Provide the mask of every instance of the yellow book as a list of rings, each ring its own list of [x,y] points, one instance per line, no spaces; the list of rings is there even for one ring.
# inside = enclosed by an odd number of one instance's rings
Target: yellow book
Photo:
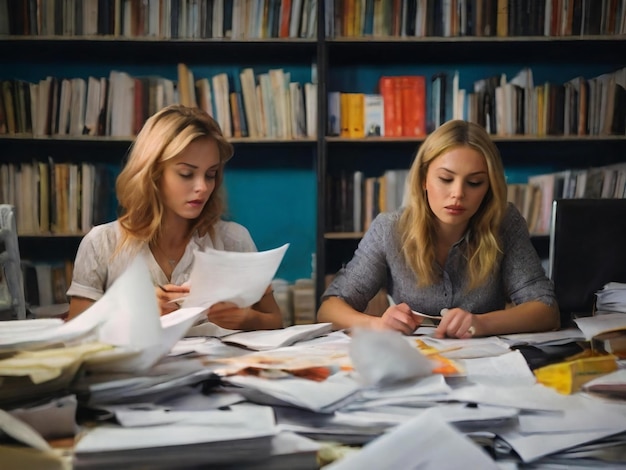
[[[544,85],[536,86],[537,102],[537,136],[545,136],[545,112],[544,89]]]
[[[618,368],[615,356],[609,355],[593,355],[590,351],[572,360],[549,365],[535,370],[534,374],[538,382],[546,386],[553,388],[558,392],[562,394],[572,394],[579,390],[587,382],[600,376],[614,371]]]
[[[365,137],[364,120],[364,93],[348,93],[348,108],[349,138],[360,138]]]

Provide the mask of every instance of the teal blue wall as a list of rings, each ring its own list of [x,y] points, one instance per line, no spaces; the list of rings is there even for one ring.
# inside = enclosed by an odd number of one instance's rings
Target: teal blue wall
[[[311,277],[311,254],[315,252],[316,214],[316,176],[314,171],[301,169],[277,168],[267,169],[227,169],[225,173],[229,214],[231,218],[247,227],[256,243],[259,250],[267,250],[289,242],[290,246],[276,276],[293,282],[296,278]]]

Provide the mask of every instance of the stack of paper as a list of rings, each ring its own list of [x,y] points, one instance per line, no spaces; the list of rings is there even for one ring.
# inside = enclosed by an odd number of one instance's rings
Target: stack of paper
[[[131,426],[107,425],[99,426],[87,432],[80,439],[75,447],[75,468],[112,468],[116,466],[150,468],[181,468],[196,465],[220,465],[267,459],[271,456],[273,438],[277,433],[272,408],[250,405],[236,405],[227,410],[211,410],[203,412],[181,413],[165,424],[155,421],[151,414],[147,412],[144,421],[136,417]]]
[[[597,313],[601,314],[605,312],[615,312],[626,313],[626,283],[610,282],[603,286],[600,290],[596,292],[596,309]]]

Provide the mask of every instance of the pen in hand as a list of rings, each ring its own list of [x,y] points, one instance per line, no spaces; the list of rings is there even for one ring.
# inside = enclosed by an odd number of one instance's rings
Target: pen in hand
[[[430,319],[436,321],[440,321],[442,317],[441,316],[425,314],[414,310],[410,310],[414,315]],[[387,297],[390,306],[392,306],[396,305],[392,297],[388,294]]]
[[[178,299],[173,299],[168,301],[167,303],[174,303],[178,305],[180,307],[182,306],[183,300],[182,298],[176,298]],[[173,291],[167,289],[164,285],[158,284],[157,285],[162,292],[167,293],[172,293]]]

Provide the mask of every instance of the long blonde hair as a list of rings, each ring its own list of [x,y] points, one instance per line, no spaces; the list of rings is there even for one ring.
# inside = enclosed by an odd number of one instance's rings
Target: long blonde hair
[[[483,127],[477,124],[460,120],[454,120],[445,123],[428,136],[420,147],[412,164],[407,181],[409,194],[408,203],[401,216],[399,226],[404,257],[416,274],[420,286],[431,285],[438,281],[441,275],[435,266],[436,226],[436,217],[431,209],[424,189],[428,168],[434,159],[456,147],[470,147],[484,156],[488,168],[489,188],[478,210],[470,220],[468,230],[472,234],[467,239],[468,285],[470,290],[486,283],[501,252],[498,233],[507,205],[504,171],[499,151]]]
[[[137,247],[143,242],[154,242],[160,235],[163,207],[158,184],[166,162],[180,154],[192,141],[199,138],[208,137],[216,142],[219,150],[220,164],[216,174],[215,188],[198,218],[192,222],[189,234],[196,230],[201,235],[211,233],[215,224],[226,210],[222,190],[224,164],[233,156],[233,147],[224,137],[218,123],[201,109],[178,105],[172,105],[162,109],[148,119],[132,145],[127,161],[116,181],[116,194],[122,212],[118,220],[122,230],[122,236],[116,252],[126,248]]]

